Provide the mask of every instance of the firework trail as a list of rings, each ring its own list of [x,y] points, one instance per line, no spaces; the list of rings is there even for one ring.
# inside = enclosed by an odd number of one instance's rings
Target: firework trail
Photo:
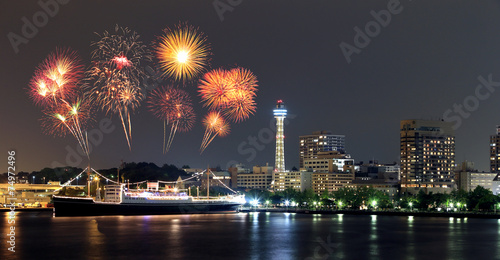
[[[155,44],[155,52],[164,76],[171,77],[176,81],[185,82],[195,78],[201,73],[203,72],[204,68],[208,64],[210,52],[210,47],[206,40],[206,37],[196,29],[186,24],[180,24],[174,29],[167,28],[163,30],[163,35],[158,38]]]
[[[203,152],[213,140],[217,136],[225,136],[229,134],[230,130],[229,125],[220,114],[221,113],[212,111],[208,113],[206,117],[202,120],[206,128],[205,132],[200,149],[200,153],[204,153]]]
[[[102,35],[98,34],[100,40],[91,44],[95,48],[92,54],[92,68],[88,71],[89,79],[93,81],[91,92],[95,101],[106,114],[111,113],[118,114],[120,118],[129,148],[131,150],[132,128],[130,119],[130,115],[140,104],[144,96],[141,87],[141,83],[146,75],[140,64],[151,60],[151,56],[145,45],[139,40],[140,36],[135,32],[123,27],[117,25],[112,33],[105,31]]]
[[[45,117],[42,120],[42,126],[46,133],[56,136],[65,136],[68,132],[75,137],[83,151],[89,159],[89,153],[90,153],[87,135],[87,131],[82,131],[82,128],[86,127],[93,120],[91,114],[91,104],[89,99],[78,99],[74,102],[70,103],[63,100],[59,106],[51,106],[45,109],[44,110]]]
[[[88,99],[79,97],[81,88],[83,84],[83,65],[75,52],[68,49],[58,49],[54,52],[49,54],[47,58],[38,66],[30,83],[29,94],[35,104],[41,106],[43,111],[46,116],[42,121],[42,126],[45,132],[57,136],[64,136],[69,132],[76,138],[80,146],[89,159],[89,147],[86,131],[81,130],[92,120],[90,103]]]
[[[158,89],[155,89],[148,100],[150,111],[158,118],[164,121],[164,132],[163,151],[164,153],[168,152],[172,144],[174,138],[177,131],[185,132],[190,130],[193,126],[195,119],[194,108],[193,110],[191,99],[188,93],[182,90],[174,88],[170,86],[165,86]],[[166,137],[167,124],[170,126],[170,131],[168,139]]]

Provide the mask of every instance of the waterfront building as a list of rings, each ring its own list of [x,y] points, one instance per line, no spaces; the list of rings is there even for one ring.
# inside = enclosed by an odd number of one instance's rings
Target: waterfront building
[[[452,122],[422,120],[402,120],[400,123],[400,140],[401,170],[401,188],[403,193],[416,194],[421,188],[428,192],[433,192],[448,193],[452,191],[455,185],[454,177],[455,155],[455,138]]]
[[[493,179],[492,184],[492,190],[494,195],[499,195],[500,193],[500,173],[498,173],[496,177]]]
[[[0,183],[0,204],[7,204],[11,203],[11,198],[17,198],[13,201],[19,206],[33,206],[46,207],[49,202],[50,202],[52,195],[56,193],[62,187],[59,182],[48,182],[51,184],[38,184],[16,183],[15,186],[15,192],[14,196],[9,195],[9,190],[10,184],[6,183]],[[76,188],[81,188],[83,192],[84,184],[79,186],[70,186]]]
[[[490,136],[490,171],[493,172],[499,173],[500,171],[500,126],[497,125],[496,132],[496,134]]]
[[[351,184],[355,179],[355,172],[318,172],[320,171],[312,173],[312,188],[316,194],[321,195],[325,191],[331,192],[336,191],[340,188],[345,187]]]
[[[282,100],[278,100],[276,106],[276,107],[273,111],[274,116],[276,120],[276,141],[275,164],[275,172],[284,172],[285,170],[284,144],[284,120],[287,114],[287,110]]]
[[[366,178],[368,179],[361,178],[357,178],[350,184],[346,186],[349,187],[357,188],[362,187],[370,187],[376,190],[378,190],[382,192],[388,196],[391,201],[395,201],[394,200],[399,193],[399,184],[397,181],[384,179],[382,178],[378,179]]]
[[[270,164],[266,163],[266,166],[261,166],[259,165],[253,166],[253,173],[269,173],[269,174],[273,172],[274,167],[268,165]]]
[[[466,161],[461,164],[457,169],[455,175],[455,179],[457,186],[457,188],[466,191],[472,191],[478,186],[494,191],[494,180],[499,173],[483,172],[479,172],[473,168],[474,164]]]
[[[253,172],[247,171],[247,168],[241,167],[231,167],[227,170],[231,173],[231,182],[233,188],[254,189],[258,189],[265,190],[271,189],[273,178],[274,171],[274,167],[267,164],[264,166],[257,165],[253,166]],[[236,164],[240,166],[243,164]]]
[[[313,172],[312,179],[312,186],[314,191],[319,195],[325,191],[331,192],[352,183],[355,177],[355,161],[347,154],[343,154],[338,151],[325,151],[317,153],[314,159],[304,159],[304,168],[302,169]]]
[[[298,191],[303,191],[306,189],[312,189],[312,172],[300,171],[289,171],[285,172],[275,172],[274,174],[273,183],[274,191],[282,191],[288,188],[292,188]]]
[[[231,174],[227,171],[212,171],[214,175],[210,174],[209,178],[211,187],[216,186],[222,187],[226,186],[230,187],[231,183]],[[206,188],[207,181],[207,177],[206,174],[208,173],[204,173],[201,177],[201,184],[202,188]]]
[[[361,163],[358,167],[360,168],[356,172],[356,177],[368,177],[372,179],[384,179],[398,182],[400,179],[400,167],[397,163],[387,164],[380,164],[376,161],[369,161],[368,165]]]
[[[342,154],[337,151],[331,151],[329,152],[320,152],[316,155],[314,159],[304,159],[304,167],[300,170],[304,170],[316,172],[355,172],[355,165],[354,161],[349,154]]]
[[[336,151],[340,154],[345,154],[345,135],[334,135],[329,131],[317,131],[309,135],[304,135],[299,137],[300,153],[299,164],[299,168],[304,168],[304,161],[307,159],[318,159],[318,153]]]
[[[250,169],[245,166],[244,164],[240,163],[237,164],[231,167],[229,167],[227,171],[230,173],[231,177],[231,183],[230,187],[232,188],[236,188],[238,187],[237,182],[237,175],[243,173],[251,173]]]
[[[271,189],[271,185],[273,180],[273,172],[271,171],[270,173],[266,172],[243,173],[237,175],[237,188],[252,189],[257,189],[266,190]]]

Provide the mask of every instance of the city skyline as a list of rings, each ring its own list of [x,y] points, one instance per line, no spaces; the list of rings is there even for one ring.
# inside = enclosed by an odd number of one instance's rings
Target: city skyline
[[[369,21],[376,21],[374,14],[387,9],[388,0],[361,4],[357,3],[292,3],[243,2],[222,13],[211,2],[199,3],[193,1],[160,3],[146,1],[138,7],[131,2],[88,3],[60,1],[57,12],[47,15],[48,23],[38,27],[36,33],[14,48],[7,36],[11,33],[23,36],[24,16],[31,22],[34,15],[45,10],[37,3],[1,3],[2,10],[10,10],[2,19],[4,37],[0,44],[4,51],[2,60],[3,96],[1,117],[6,126],[1,131],[1,147],[4,151],[16,149],[19,171],[32,171],[57,165],[86,167],[86,157],[76,166],[77,158],[65,159],[78,145],[72,137],[56,138],[42,133],[39,120],[42,115],[31,103],[26,90],[36,66],[57,47],[69,47],[77,51],[88,67],[90,59],[90,43],[99,39],[93,34],[113,29],[115,24],[137,31],[148,45],[166,27],[185,21],[204,32],[212,46],[212,68],[242,66],[252,70],[259,81],[256,114],[243,122],[231,125],[231,134],[223,138],[216,138],[201,156],[198,149],[204,130],[200,122],[204,112],[194,84],[182,88],[192,94],[198,122],[190,133],[178,133],[169,153],[162,154],[162,123],[149,114],[144,103],[133,115],[132,151],[128,150],[119,119],[115,116],[108,122],[100,112],[95,125],[103,136],[90,153],[91,165],[96,168],[117,167],[121,161],[141,161],[200,167],[217,164],[224,168],[238,162],[250,165],[273,164],[275,149],[272,109],[277,99],[281,99],[287,104],[288,112],[285,134],[285,154],[287,169],[299,166],[299,136],[322,130],[330,130],[333,134],[346,136],[346,151],[358,162],[374,159],[386,163],[399,162],[399,121],[405,119],[440,119],[445,117],[456,124],[456,162],[473,161],[479,170],[489,170],[489,136],[495,133],[495,127],[500,121],[496,114],[500,106],[498,93],[488,89],[500,82],[500,54],[497,49],[500,37],[496,30],[500,18],[495,15],[499,8],[498,2],[490,1],[480,5],[462,1],[458,3],[447,1],[437,4],[403,1],[386,26],[381,26],[378,34],[371,34],[369,44],[361,48],[355,45],[356,28],[364,28]],[[343,42],[361,50],[350,56],[350,63],[339,46]],[[429,7],[436,11],[429,15]],[[107,12],[96,12],[98,8]]]

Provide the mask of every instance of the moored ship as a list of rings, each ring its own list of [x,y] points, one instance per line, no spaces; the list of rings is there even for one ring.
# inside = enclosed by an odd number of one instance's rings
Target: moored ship
[[[125,189],[124,184],[119,185],[108,185],[105,187],[104,198],[102,201],[99,195],[95,198],[91,197],[73,197],[53,195],[55,216],[90,216],[113,215],[149,215],[172,214],[188,214],[218,212],[236,212],[241,205],[245,203],[244,195],[230,195],[218,197],[196,197],[187,195],[185,191],[174,188],[167,188],[164,190],[135,190]]]

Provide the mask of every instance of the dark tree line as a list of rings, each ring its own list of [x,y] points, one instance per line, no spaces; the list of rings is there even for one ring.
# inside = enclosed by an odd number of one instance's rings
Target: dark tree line
[[[290,188],[283,191],[273,192],[255,189],[245,192],[246,197],[248,201],[258,200],[260,204],[264,205],[267,203],[276,205],[285,203],[285,201],[294,202],[300,207],[315,207],[339,209],[384,209],[388,210],[407,209],[425,211],[451,210],[486,211],[500,210],[500,196],[493,195],[492,191],[478,185],[474,190],[467,192],[463,190],[455,190],[448,194],[441,193],[427,194],[422,190],[416,195],[408,195],[394,198],[392,201],[388,195],[381,191],[370,187],[361,187],[353,188],[345,187],[333,192],[325,191],[319,196],[311,190],[305,190],[300,192]]]
[[[120,170],[120,178],[122,182],[128,180],[131,182],[137,182],[145,180],[150,180],[175,181],[180,175],[182,179],[190,176],[186,172],[172,164],[165,164],[161,167],[159,167],[153,163],[140,162],[138,163],[133,162],[131,163],[125,163],[123,167]],[[30,183],[42,184],[51,181],[58,181],[62,184],[75,177],[84,170],[80,168],[70,167],[60,167],[58,168],[45,168],[39,171],[34,171],[30,173],[26,172],[20,172],[16,174],[19,179],[27,180]],[[99,173],[108,178],[117,181],[118,168],[112,168],[110,169],[105,169],[97,170]],[[0,183],[7,183],[7,173],[0,174]],[[79,178],[79,184],[84,184],[87,179],[87,174],[82,174],[81,178]],[[72,184],[76,184],[75,180]]]

